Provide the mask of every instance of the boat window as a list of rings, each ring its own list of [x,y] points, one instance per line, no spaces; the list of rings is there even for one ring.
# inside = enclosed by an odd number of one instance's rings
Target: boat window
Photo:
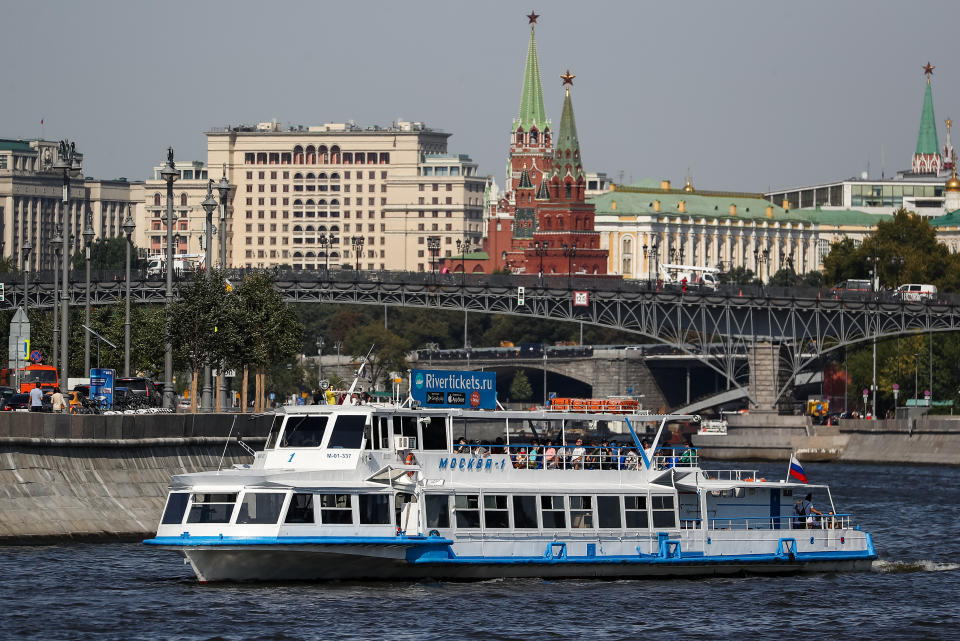
[[[484,494],[484,524],[485,528],[509,528],[508,504],[506,495],[490,495]]]
[[[395,500],[394,504],[396,523],[399,528],[403,529],[403,513],[407,504],[418,502],[415,496],[406,492],[397,492],[395,495]]]
[[[374,449],[381,449],[390,450],[390,445],[389,437],[390,431],[390,420],[386,417],[380,417],[380,422],[379,439]]]
[[[313,500],[313,495],[305,493],[293,493],[284,523],[290,523],[294,524],[303,523],[314,523]]]
[[[598,527],[603,528],[621,528],[621,521],[620,496],[597,496]]]
[[[187,523],[228,523],[230,519],[237,497],[237,493],[197,493],[192,495],[192,504],[187,519]]]
[[[189,493],[182,492],[178,493],[171,493],[168,497],[167,504],[161,522],[163,524],[178,524],[182,522],[188,501]]]
[[[566,524],[564,496],[541,496],[541,518],[544,529],[566,529]]]
[[[571,526],[574,528],[593,528],[592,496],[570,496],[570,508]]]
[[[428,422],[421,423],[422,434],[421,447],[425,450],[441,450],[446,451],[448,447],[446,436],[445,416],[431,416]]]
[[[321,494],[319,497],[321,517],[321,522],[325,524],[353,524],[351,494]]]
[[[333,428],[333,432],[328,443],[328,448],[360,449],[366,420],[366,415],[346,415],[342,414],[338,416]]]
[[[536,496],[513,496],[513,509],[514,527],[517,529],[537,529],[538,525],[537,521]]]
[[[450,528],[449,507],[448,495],[426,495],[426,519],[428,528]]]
[[[455,495],[455,505],[456,523],[458,528],[480,528],[479,495]]]
[[[652,496],[652,508],[653,526],[657,527],[676,528],[676,520],[674,510],[674,497],[669,495]]]
[[[625,514],[626,528],[639,528],[646,529],[648,526],[647,505],[645,496],[624,496]]]
[[[359,497],[359,516],[361,524],[390,524],[390,496],[383,494],[361,494]]]
[[[268,493],[246,493],[241,501],[236,523],[241,524],[276,524],[279,519],[285,497],[285,494],[276,492]]]
[[[280,415],[275,415],[272,422],[265,447],[265,449],[274,449],[276,446],[278,436],[284,418]]]
[[[327,416],[296,416],[289,418],[279,447],[319,447],[323,439],[327,423]]]
[[[415,438],[418,436],[417,431],[417,416],[395,416],[393,424],[394,430],[394,435],[401,435]]]

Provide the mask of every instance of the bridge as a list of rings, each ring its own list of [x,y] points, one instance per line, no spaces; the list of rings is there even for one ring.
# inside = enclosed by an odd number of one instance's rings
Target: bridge
[[[723,376],[729,390],[738,387],[739,355],[747,354],[750,372],[749,398],[756,407],[772,408],[788,396],[799,372],[830,352],[854,344],[901,335],[960,330],[960,295],[946,295],[925,303],[911,303],[869,295],[839,295],[829,290],[731,285],[717,290],[663,289],[652,282],[580,277],[544,277],[527,275],[444,273],[321,271],[274,271],[275,286],[287,302],[434,308],[479,313],[507,314],[590,324],[634,333],[702,358],[703,363]],[[125,301],[125,283],[115,274],[97,274],[89,296],[92,305],[116,304]],[[164,303],[165,281],[138,279],[131,282],[131,300],[136,304]],[[53,306],[53,273],[32,275],[26,298],[33,307]],[[5,305],[8,309],[24,303],[23,283],[7,275]],[[85,304],[85,285],[75,275],[71,278],[70,305]],[[231,272],[230,278],[241,279],[244,272]]]

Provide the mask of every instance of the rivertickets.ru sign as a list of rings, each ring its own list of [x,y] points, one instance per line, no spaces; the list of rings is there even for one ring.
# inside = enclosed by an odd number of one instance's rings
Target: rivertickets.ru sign
[[[423,407],[458,407],[468,409],[496,409],[496,374],[492,372],[459,371],[447,370],[412,370],[412,394],[414,400],[419,401]]]

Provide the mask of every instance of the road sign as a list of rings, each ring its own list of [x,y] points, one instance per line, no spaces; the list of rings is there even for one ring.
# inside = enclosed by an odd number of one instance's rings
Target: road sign
[[[32,350],[29,354],[29,360],[34,363],[40,363],[42,360],[42,353],[38,350]]]
[[[589,292],[585,291],[574,291],[573,306],[589,306]]]
[[[319,382],[319,388],[324,391],[328,389],[329,387],[329,381],[326,379],[321,379]]]
[[[28,317],[23,308],[18,308],[13,317],[10,323],[8,345],[8,367],[13,370],[21,368],[21,364],[29,354],[30,324]]]

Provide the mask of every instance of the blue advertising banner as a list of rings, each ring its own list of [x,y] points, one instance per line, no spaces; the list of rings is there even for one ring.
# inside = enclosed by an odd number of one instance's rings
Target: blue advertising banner
[[[114,387],[115,369],[93,368],[90,371],[90,396],[92,400],[102,396],[101,406],[112,407],[114,398]]]
[[[496,372],[455,371],[451,370],[413,370],[411,374],[412,378],[411,395],[413,399],[420,402],[423,407],[456,407],[468,409],[496,409]]]

